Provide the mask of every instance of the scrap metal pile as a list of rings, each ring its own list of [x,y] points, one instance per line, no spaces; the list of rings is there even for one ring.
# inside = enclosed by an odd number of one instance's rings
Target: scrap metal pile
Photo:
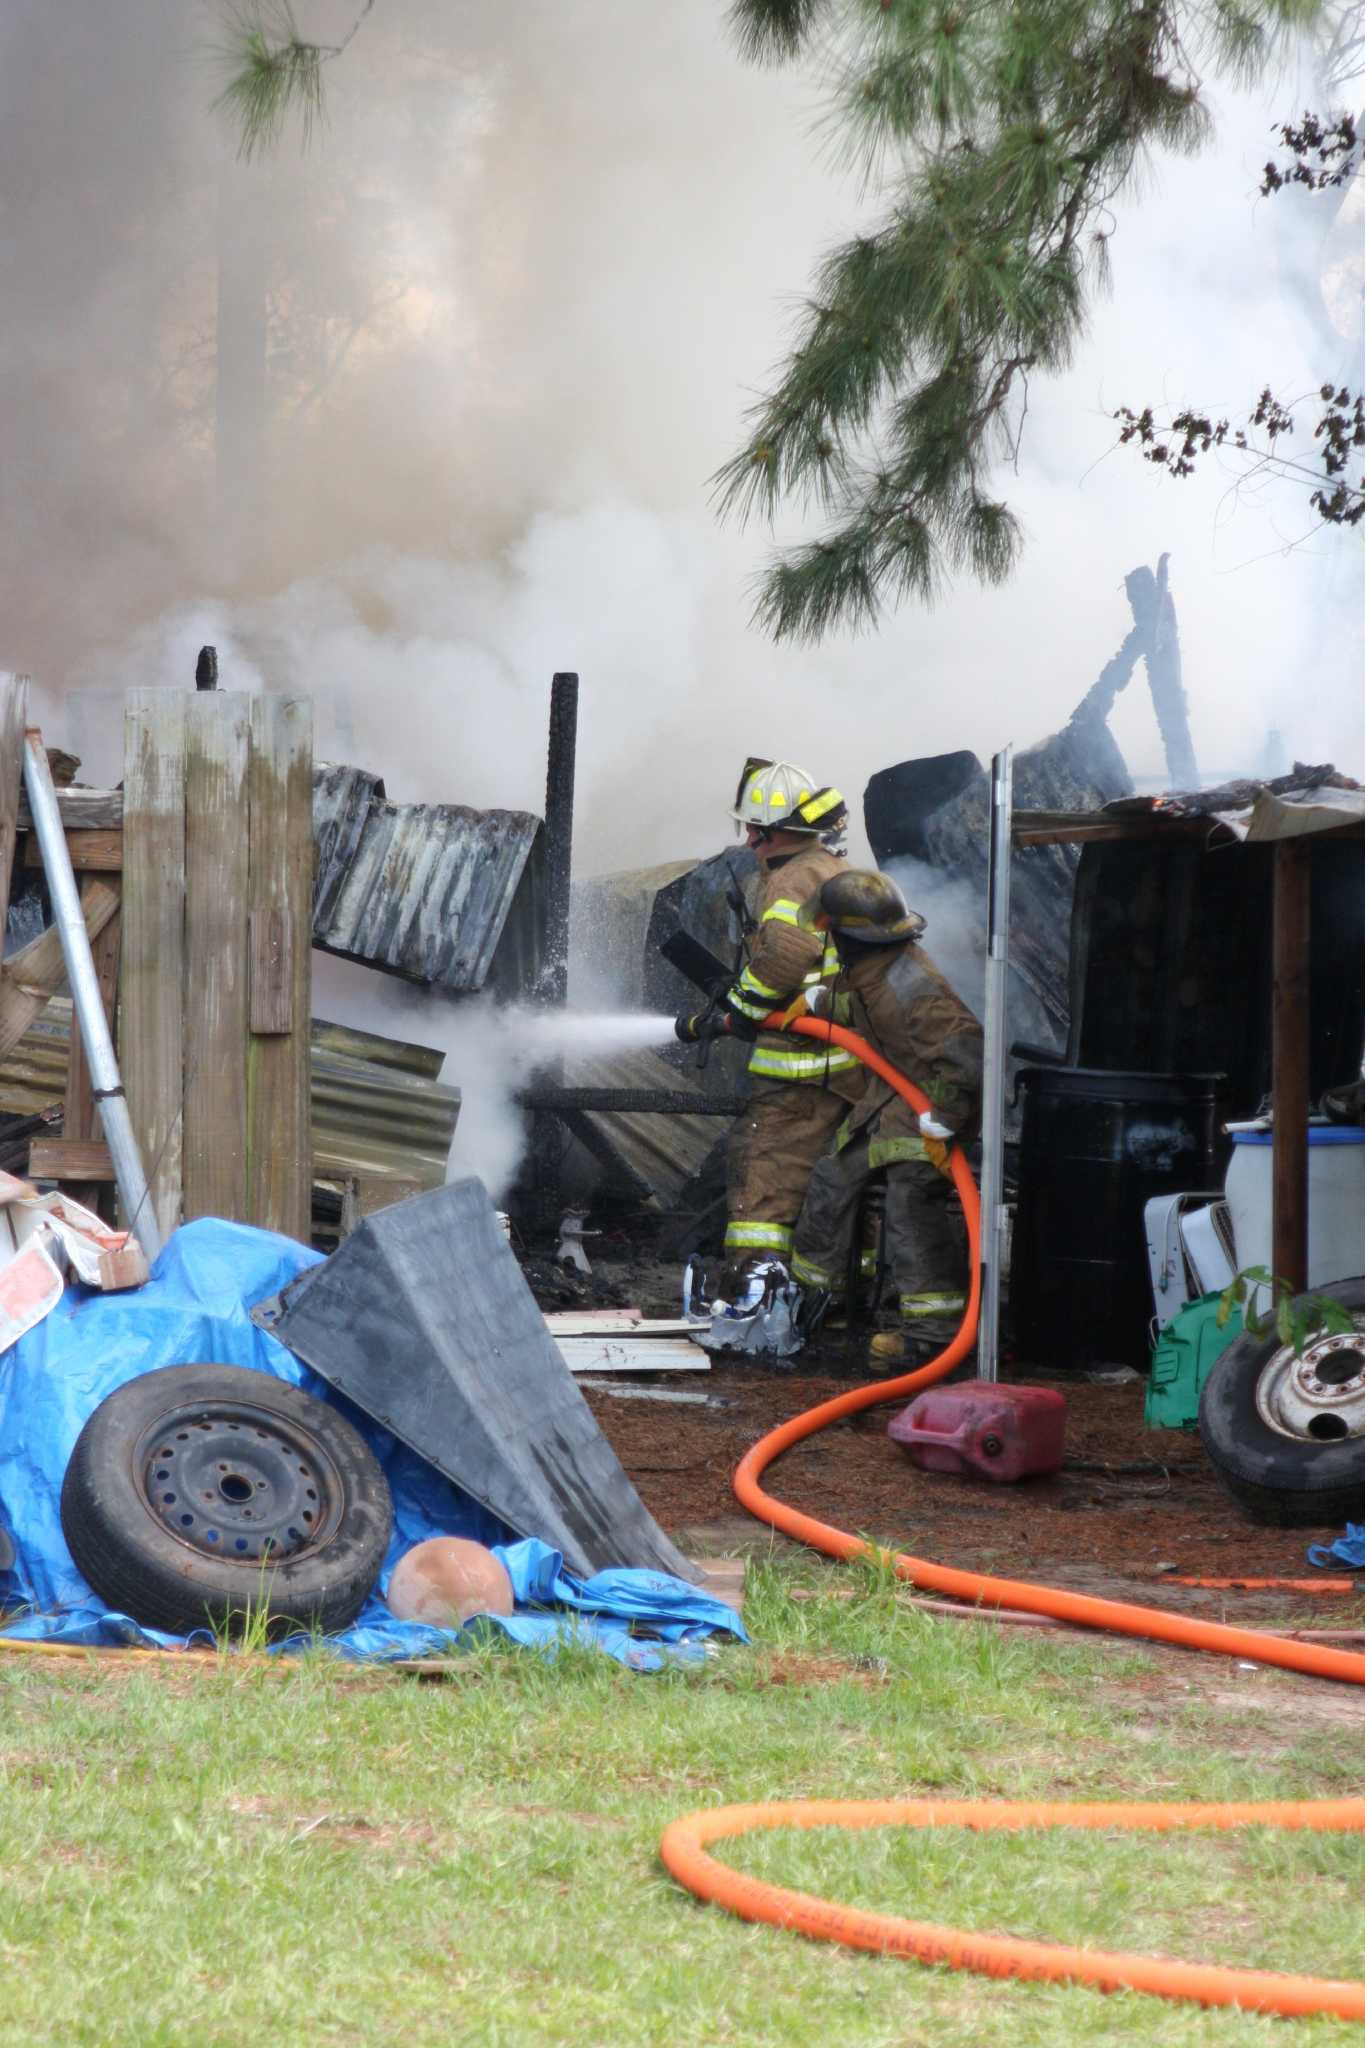
[[[598,1427],[531,1294],[483,1185],[444,1179],[461,1095],[440,1081],[441,1052],[307,1017],[311,943],[445,991],[523,987],[538,970],[539,821],[528,816],[389,804],[375,777],[311,766],[308,707],[297,700],[134,692],[122,791],[55,790],[40,735],[26,731],[27,682],[0,676],[0,884],[16,854],[38,884],[17,888],[0,983],[0,1135],[34,1180],[0,1173],[0,1310],[8,1369],[0,1388],[0,1526],[7,1541],[0,1602],[28,1612],[0,1633],[90,1642],[327,1635],[347,1654],[391,1658],[447,1652],[474,1612],[520,1642],[556,1642],[563,1622],[635,1668],[653,1668],[715,1630],[743,1633],[731,1609],[695,1589],[695,1572],[648,1515]],[[316,1236],[338,1247],[325,1261],[276,1219],[309,1213]]]

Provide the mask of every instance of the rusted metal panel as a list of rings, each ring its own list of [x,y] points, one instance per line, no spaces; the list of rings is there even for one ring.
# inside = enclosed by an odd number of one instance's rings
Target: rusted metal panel
[[[317,947],[423,984],[462,993],[497,985],[503,994],[526,993],[540,968],[540,948],[534,933],[543,865],[541,821],[530,813],[388,802],[378,781],[354,770],[319,763],[314,778],[314,832],[320,852],[313,935]],[[506,957],[506,972],[494,971],[500,948]]]

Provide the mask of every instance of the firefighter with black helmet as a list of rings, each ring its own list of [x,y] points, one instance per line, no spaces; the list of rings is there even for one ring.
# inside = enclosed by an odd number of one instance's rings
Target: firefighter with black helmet
[[[863,1072],[853,1055],[805,1038],[758,1028],[773,1011],[808,1005],[814,1011],[840,971],[833,940],[800,919],[802,906],[819,888],[844,872],[846,861],[834,847],[846,824],[846,802],[836,789],[822,785],[795,763],[751,758],[745,763],[732,812],[760,866],[760,888],[746,965],[717,1008],[677,1019],[677,1035],[687,1043],[721,1031],[751,1040],[751,1095],[731,1134],[727,1155],[726,1286],[733,1289],[736,1273],[760,1260],[790,1261],[794,1227],[812,1168],[863,1089]]]
[[[814,1166],[794,1239],[792,1274],[805,1287],[837,1296],[844,1284],[861,1196],[872,1173],[886,1168],[885,1258],[898,1296],[898,1328],[873,1336],[874,1357],[923,1359],[944,1348],[958,1327],[966,1302],[967,1257],[964,1226],[954,1208],[947,1164],[950,1144],[974,1131],[980,1112],[982,1049],[981,1027],[920,944],[926,921],[908,907],[896,883],[880,872],[843,869],[815,889],[799,911],[800,926],[833,943],[851,1003],[850,1024],[930,1099],[931,1110],[921,1116],[888,1084],[875,1075],[835,1135],[834,1148]]]

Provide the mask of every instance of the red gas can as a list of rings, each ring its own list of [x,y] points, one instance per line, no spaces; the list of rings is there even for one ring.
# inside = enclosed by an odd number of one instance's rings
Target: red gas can
[[[1000,1483],[1058,1470],[1063,1462],[1065,1402],[1061,1393],[1048,1388],[970,1380],[928,1388],[891,1421],[887,1433],[906,1450],[912,1462],[922,1469],[977,1475]]]

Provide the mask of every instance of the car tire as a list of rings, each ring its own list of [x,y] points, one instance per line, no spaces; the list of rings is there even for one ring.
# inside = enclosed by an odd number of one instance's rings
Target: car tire
[[[387,1483],[372,1451],[340,1412],[270,1373],[219,1364],[185,1364],[145,1373],[108,1395],[84,1425],[67,1467],[61,1497],[61,1523],[73,1560],[102,1601],[144,1625],[180,1635],[204,1629],[239,1635],[251,1616],[274,1638],[299,1631],[329,1633],[351,1624],[375,1584],[388,1547],[393,1511]]]
[[[1316,1298],[1326,1298],[1353,1312],[1354,1334],[1313,1333],[1298,1356],[1275,1335],[1242,1334],[1218,1357],[1209,1374],[1200,1399],[1199,1428],[1204,1448],[1228,1491],[1254,1520],[1286,1526],[1337,1526],[1365,1515],[1365,1277],[1329,1283],[1292,1304],[1298,1310]]]

